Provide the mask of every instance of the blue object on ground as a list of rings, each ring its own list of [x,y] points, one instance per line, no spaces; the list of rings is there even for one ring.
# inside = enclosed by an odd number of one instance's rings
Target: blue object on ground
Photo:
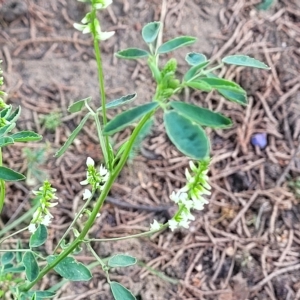
[[[255,133],[257,134],[253,134],[251,138],[251,143],[253,146],[257,146],[261,149],[265,148],[267,145],[267,134],[265,133]]]

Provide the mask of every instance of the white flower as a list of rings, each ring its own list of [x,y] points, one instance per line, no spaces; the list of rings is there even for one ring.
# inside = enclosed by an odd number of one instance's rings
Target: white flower
[[[48,207],[51,208],[55,206],[58,205],[58,202],[53,202],[55,203],[50,203],[49,202]],[[58,198],[56,197],[55,197],[56,199]]]
[[[73,27],[76,29],[80,31],[82,31],[83,34],[89,33],[91,32],[91,28],[90,24],[83,24],[75,23],[74,22]]]
[[[185,219],[183,220],[181,220],[178,224],[179,227],[183,227],[187,229],[189,228],[190,221]]]
[[[85,185],[89,184],[88,179],[86,179],[80,182],[81,185]],[[88,174],[87,173],[87,175],[88,175]]]
[[[100,2],[95,4],[94,3],[94,8],[97,9],[103,9],[107,8],[111,3],[112,5],[112,0],[101,0],[97,2]]]
[[[94,160],[90,157],[87,157],[86,165],[89,167],[90,166],[94,166],[95,164]]]
[[[196,173],[197,172],[197,168],[193,161],[189,161],[189,165],[191,170]]]
[[[202,210],[204,209],[204,205],[209,203],[208,200],[207,200],[201,196],[200,197],[196,197],[192,196],[193,203],[193,205],[194,203],[193,208],[197,210]]]
[[[31,223],[28,227],[29,232],[34,233],[36,230],[37,229],[35,224],[33,223]]]
[[[115,33],[115,31],[105,32],[100,32],[102,31],[98,32],[97,39],[103,41],[108,39],[114,35]]]
[[[178,191],[177,194],[174,190],[170,196],[170,198],[173,202],[178,203],[180,199],[179,198],[180,193]]]
[[[153,221],[154,222],[150,224],[150,230],[153,231],[159,230],[161,226],[161,224],[157,222],[158,221],[154,219]]]
[[[188,211],[184,212],[182,212],[181,215],[182,221],[192,220],[193,222],[195,219],[195,217]]]
[[[90,21],[91,17],[91,13],[87,13],[86,15],[81,21],[82,24],[86,24]]]
[[[51,222],[51,217],[48,213],[47,215],[45,215],[41,223],[42,224],[46,226],[50,226],[49,225]]]
[[[108,172],[106,168],[102,165],[101,164],[99,170],[100,176],[101,176],[105,177],[103,176],[107,175]]]
[[[168,221],[169,227],[171,230],[172,231],[173,231],[178,228],[178,224],[179,225],[177,221],[173,219],[172,219]]]
[[[85,189],[83,195],[83,200],[85,200],[89,199],[92,195],[91,191],[87,189]]]
[[[187,199],[183,199],[185,200],[181,200],[183,205],[187,208],[186,209],[190,210],[190,209],[194,207],[194,201]]]

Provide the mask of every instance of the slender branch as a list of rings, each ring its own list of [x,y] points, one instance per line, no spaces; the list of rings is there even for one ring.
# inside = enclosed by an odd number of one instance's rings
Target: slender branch
[[[95,193],[96,192],[92,192],[92,194],[88,200],[85,203],[75,217],[70,225],[61,238],[58,243],[53,252],[54,253],[55,253],[62,242],[67,235],[70,231],[80,216],[84,210],[88,205],[93,197]]]
[[[106,109],[106,98],[105,89],[103,68],[100,48],[99,41],[98,41],[96,29],[94,25],[94,21],[92,21],[93,27],[93,32],[94,48],[97,65],[100,91],[101,103],[103,115],[102,114],[103,120],[103,125],[105,126],[107,122]],[[113,154],[112,149],[109,142],[108,136],[104,136],[105,144],[101,144],[102,150],[103,151],[107,166],[110,172],[112,172],[112,164]],[[96,20],[96,9],[92,9],[92,20]],[[97,128],[98,130],[98,125]]]
[[[115,238],[99,239],[90,239],[86,241],[88,242],[106,242],[117,241],[129,239],[134,238],[136,238],[148,236],[163,230],[169,227],[168,223],[167,223],[163,225],[162,225],[160,229],[158,230],[154,230],[145,232],[132,235],[120,237]]]

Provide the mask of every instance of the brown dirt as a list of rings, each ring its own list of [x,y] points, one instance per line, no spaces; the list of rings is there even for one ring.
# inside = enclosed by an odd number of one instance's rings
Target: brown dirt
[[[115,243],[104,243],[98,246],[98,255],[107,256],[120,252],[130,253],[170,278],[179,280],[179,284],[173,285],[140,267],[118,270],[111,276],[130,288],[139,299],[216,299],[220,300],[267,299],[300,299],[300,203],[287,184],[300,174],[299,144],[300,128],[300,29],[300,8],[297,0],[282,0],[267,11],[259,11],[254,7],[260,0],[196,1],[169,0],[165,21],[165,40],[182,33],[198,37],[198,42],[187,50],[202,52],[216,60],[228,54],[242,53],[261,59],[273,68],[270,72],[242,68],[224,67],[221,72],[226,78],[236,80],[248,91],[249,104],[246,108],[224,101],[219,95],[193,92],[185,96],[187,101],[223,112],[234,120],[234,128],[209,132],[212,142],[212,162],[210,175],[213,192],[208,206],[197,217],[190,230],[165,231],[161,236]],[[43,143],[28,145],[32,150],[51,144],[45,151],[46,160],[42,168],[59,192],[60,204],[55,211],[55,221],[50,228],[50,237],[45,250],[50,253],[62,232],[70,222],[79,202],[77,195],[81,195],[82,189],[78,182],[85,176],[85,160],[88,155],[100,162],[102,157],[99,153],[93,123],[88,127],[64,157],[55,161],[52,156],[79,122],[80,116],[70,116],[65,109],[71,102],[91,95],[94,102],[99,101],[95,63],[90,39],[73,30],[72,23],[81,21],[86,9],[84,5],[73,0],[27,1],[25,8],[21,4],[18,14],[12,12],[0,15],[0,54],[4,61],[5,90],[9,93],[8,103],[22,106],[21,128],[34,129],[44,135]],[[158,117],[157,124],[141,147],[140,154],[123,171],[90,235],[98,238],[120,236],[145,230],[154,217],[165,222],[172,211],[168,195],[184,183],[184,170],[189,162],[170,145]],[[134,62],[119,61],[112,55],[115,51],[131,46],[141,46],[140,30],[145,23],[160,19],[161,1],[115,0],[113,5],[102,17],[102,27],[107,31],[116,30],[116,36],[102,44],[108,100],[136,91],[138,95],[137,103],[149,102],[154,88],[149,72],[144,61]],[[56,299],[111,299],[102,271],[97,269],[90,283],[69,283],[60,290]],[[9,185],[8,195],[0,226],[12,221],[29,208],[28,197],[31,187],[19,183]],[[6,149],[3,157],[9,166],[26,173],[27,163],[22,150],[26,145],[17,145]],[[54,112],[62,112],[62,125],[52,131],[44,128],[39,118]],[[268,146],[264,149],[254,148],[250,142],[251,135],[264,131],[268,136]],[[185,51],[178,51],[174,53],[179,62],[179,74],[187,70],[184,61]],[[57,282],[58,278],[53,274],[43,282],[44,289]],[[80,253],[79,261],[87,263],[94,260],[88,252]],[[126,130],[113,138],[118,144],[130,133]],[[2,0],[0,4],[1,12],[8,1]],[[154,210],[145,210],[145,205]]]

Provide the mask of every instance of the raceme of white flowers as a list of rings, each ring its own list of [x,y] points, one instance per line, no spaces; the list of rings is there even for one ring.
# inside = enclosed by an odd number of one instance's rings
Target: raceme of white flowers
[[[176,229],[181,227],[188,228],[191,221],[195,220],[195,217],[191,214],[191,209],[202,210],[204,209],[204,205],[209,202],[202,196],[211,194],[210,190],[211,188],[208,182],[208,178],[207,174],[209,165],[209,160],[204,160],[206,161],[199,162],[197,167],[191,160],[189,164],[191,172],[187,169],[186,169],[185,173],[187,181],[186,185],[176,192],[174,190],[170,196],[170,199],[178,205],[178,211],[172,219],[168,221],[169,228],[173,231]],[[154,220],[150,227],[151,231],[159,230],[163,225]]]
[[[112,36],[114,35],[115,31],[107,32],[102,32],[101,29],[99,21],[96,19],[92,20],[92,15],[89,11],[86,15],[81,21],[82,24],[76,23],[73,24],[74,28],[80,31],[84,34],[89,33],[93,33],[93,26],[96,32],[95,38],[102,41],[108,39]],[[88,1],[81,0],[81,2],[89,2],[91,3],[93,8],[97,10],[99,10],[106,9],[112,2],[112,0],[96,0]]]
[[[34,194],[39,197],[40,204],[39,206],[33,215],[32,219],[28,228],[28,230],[32,233],[34,233],[39,225],[42,224],[46,226],[49,226],[53,217],[51,213],[49,212],[49,208],[56,206],[59,203],[55,202],[55,203],[51,202],[52,200],[57,199],[58,199],[55,194],[56,190],[56,189],[51,187],[51,185],[48,181],[44,181],[42,188],[41,186],[38,191],[33,191]]]
[[[109,177],[109,173],[107,169],[102,165],[100,166],[99,170],[96,169],[94,160],[90,157],[88,157],[86,162],[87,168],[87,172],[86,174],[87,178],[83,181],[80,182],[81,185],[88,185],[88,184],[92,185],[92,190],[94,191],[99,188],[101,190],[102,190],[104,185],[108,179]],[[92,193],[87,189],[86,188],[83,194],[83,199],[85,200],[89,199],[92,195]]]

